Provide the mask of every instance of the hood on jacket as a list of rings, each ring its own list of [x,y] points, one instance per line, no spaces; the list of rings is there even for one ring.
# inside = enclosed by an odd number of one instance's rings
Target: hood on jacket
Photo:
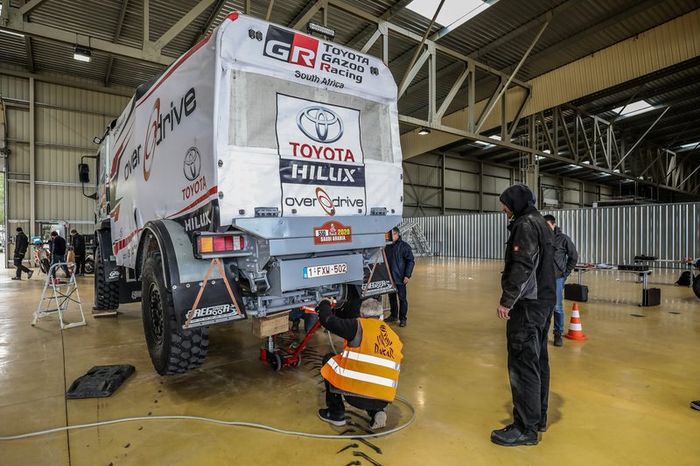
[[[506,189],[500,196],[500,201],[510,209],[516,217],[522,215],[526,210],[535,205],[535,197],[531,190],[526,185],[518,184]]]

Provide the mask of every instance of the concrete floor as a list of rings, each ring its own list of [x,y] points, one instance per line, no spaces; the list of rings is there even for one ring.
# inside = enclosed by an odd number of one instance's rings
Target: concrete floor
[[[408,328],[398,330],[406,348],[399,392],[416,406],[417,420],[410,428],[392,436],[371,441],[382,451],[381,455],[363,444],[358,449],[382,465],[549,464],[621,465],[700,464],[700,412],[689,410],[688,401],[700,398],[700,302],[689,289],[670,286],[678,272],[658,272],[650,281],[661,284],[664,305],[654,308],[637,308],[640,290],[632,275],[588,274],[592,301],[581,306],[583,327],[590,340],[582,343],[566,341],[563,348],[551,348],[552,380],[550,427],[539,446],[508,449],[490,444],[489,433],[510,421],[510,394],[506,370],[504,323],[496,318],[500,263],[438,259],[420,259],[408,291],[411,308]],[[275,373],[258,361],[259,342],[251,335],[248,321],[212,329],[209,358],[200,370],[180,377],[160,378],[152,369],[144,342],[139,305],[124,306],[118,319],[88,319],[88,326],[64,331],[63,340],[53,316],[32,329],[29,324],[43,284],[41,277],[21,282],[10,281],[10,271],[2,271],[0,283],[0,436],[128,416],[187,414],[264,423],[287,429],[323,433],[340,432],[315,418],[322,399],[318,373],[309,363],[298,369]],[[0,465],[206,465],[243,464],[344,465],[356,460],[351,449],[335,454],[351,440],[327,441],[286,437],[260,431],[175,421],[148,421],[59,433],[38,438],[0,443]],[[112,398],[64,402],[65,387],[95,364],[133,364],[137,371]],[[388,413],[391,427],[409,418],[408,409],[394,404]],[[83,278],[80,289],[87,314],[92,298],[92,278]],[[328,340],[319,334],[311,349],[320,355],[328,351]]]

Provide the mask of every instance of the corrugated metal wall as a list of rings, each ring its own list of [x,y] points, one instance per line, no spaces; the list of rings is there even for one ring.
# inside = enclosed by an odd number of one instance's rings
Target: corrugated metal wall
[[[82,155],[95,155],[97,145],[92,142],[94,137],[102,135],[108,123],[118,115],[128,102],[128,97],[107,92],[101,92],[80,87],[82,83],[67,77],[64,85],[54,82],[49,82],[0,72],[0,94],[6,106],[7,122],[7,143],[10,153],[6,162],[7,190],[7,219],[8,233],[13,234],[16,226],[22,226],[27,233],[39,234],[40,224],[58,221],[68,222],[80,231],[87,233],[93,230],[94,201],[83,196],[76,169]],[[32,135],[34,139],[34,162],[35,196],[34,209],[35,225],[29,225],[32,217],[31,192],[31,145]],[[32,93],[34,114],[33,131],[31,117]]]
[[[556,217],[559,225],[573,239],[579,251],[581,261],[586,262],[615,264],[630,263],[635,255],[644,254],[653,255],[663,259],[679,260],[688,257],[700,257],[700,231],[697,227],[700,220],[700,203],[673,204],[573,209],[546,211]],[[504,214],[491,213],[463,215],[413,218],[422,228],[434,251],[444,256],[490,259],[502,259],[507,235],[507,221]]]

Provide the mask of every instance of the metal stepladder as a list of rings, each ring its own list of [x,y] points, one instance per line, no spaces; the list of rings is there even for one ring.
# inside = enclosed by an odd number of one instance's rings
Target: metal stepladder
[[[59,281],[52,278],[59,267],[63,267],[68,268],[75,265],[71,263],[61,262],[52,265],[48,271],[42,293],[41,299],[36,310],[33,315],[32,326],[36,325],[37,321],[54,313],[58,313],[61,330],[87,325],[81,303],[77,283],[73,272],[67,282],[63,283],[56,283]],[[77,322],[67,323],[64,320],[64,313],[68,311],[71,303],[75,304],[80,312],[81,320]],[[52,292],[46,292],[50,288]]]

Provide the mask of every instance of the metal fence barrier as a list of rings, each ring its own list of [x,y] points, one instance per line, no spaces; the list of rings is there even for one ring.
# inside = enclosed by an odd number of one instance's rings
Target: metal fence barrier
[[[683,203],[635,206],[623,206],[542,211],[554,215],[563,231],[570,236],[576,245],[582,262],[617,264],[631,263],[635,255],[648,255],[668,260],[682,260],[686,258],[700,256],[700,232],[697,227],[700,219],[700,203]],[[408,219],[420,226],[434,253],[445,256],[490,259],[502,259],[507,238],[507,219],[503,213],[488,213],[427,217],[417,217]]]

